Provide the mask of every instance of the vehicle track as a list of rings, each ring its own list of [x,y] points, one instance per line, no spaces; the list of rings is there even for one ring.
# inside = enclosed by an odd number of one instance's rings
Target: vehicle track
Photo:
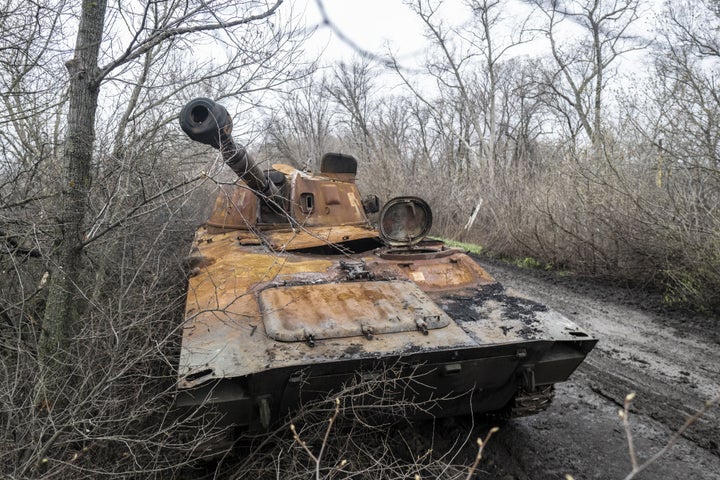
[[[631,468],[625,434],[617,412],[629,392],[636,392],[630,418],[639,460],[647,458],[659,450],[688,417],[720,392],[720,326],[712,319],[680,314],[663,313],[640,293],[589,280],[524,269],[494,261],[479,258],[480,263],[506,287],[559,311],[600,339],[598,345],[568,382],[558,385],[555,402],[546,412],[524,419],[518,419],[504,426],[488,449],[488,455],[478,478],[525,479],[563,479],[565,474],[572,474],[575,479],[623,479]],[[638,477],[642,479],[720,478],[720,408],[714,408],[696,423],[667,455]]]

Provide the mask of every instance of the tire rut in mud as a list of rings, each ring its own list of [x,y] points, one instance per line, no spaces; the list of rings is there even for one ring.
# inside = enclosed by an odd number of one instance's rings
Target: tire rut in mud
[[[651,377],[643,378],[642,373],[629,371],[623,366],[624,371],[611,371],[612,364],[602,360],[602,353],[589,359],[583,369],[590,379],[590,386],[592,390],[622,408],[625,396],[631,392],[637,393],[631,407],[631,414],[639,414],[647,416],[673,429],[678,429],[687,418],[695,414],[702,406],[702,402],[695,398],[688,398],[687,394],[666,383],[664,384]],[[718,441],[720,437],[720,419],[716,408],[705,413],[683,436],[700,447],[720,456]]]
[[[490,466],[477,478],[539,479],[562,478],[566,472],[578,478],[616,479],[625,477],[630,468],[625,432],[616,412],[628,393],[636,392],[630,417],[639,459],[647,458],[661,448],[684,421],[720,390],[720,381],[717,322],[691,313],[684,317],[676,312],[671,317],[659,306],[653,308],[653,299],[642,299],[639,292],[612,286],[603,281],[596,285],[587,279],[574,280],[547,272],[536,272],[493,261],[477,260],[502,284],[564,314],[585,329],[595,333],[600,340],[596,348],[567,383],[559,384],[555,402],[547,411],[535,416],[517,420],[503,427],[488,452]],[[720,409],[714,408],[698,421],[666,456],[638,478],[720,478]]]

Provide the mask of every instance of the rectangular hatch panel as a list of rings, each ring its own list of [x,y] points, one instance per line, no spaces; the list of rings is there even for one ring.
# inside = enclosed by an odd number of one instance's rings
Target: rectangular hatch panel
[[[447,314],[413,283],[404,281],[366,281],[355,282],[271,287],[260,292],[258,296],[266,331],[271,338],[281,341],[302,341],[310,339],[324,339],[359,336],[369,336],[387,333],[426,331],[447,326],[451,321]]]

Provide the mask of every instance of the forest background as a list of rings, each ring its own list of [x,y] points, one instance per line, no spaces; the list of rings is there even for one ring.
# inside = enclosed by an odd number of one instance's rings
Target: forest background
[[[192,97],[207,96],[225,104],[234,115],[235,137],[249,147],[263,167],[280,162],[311,169],[325,151],[349,152],[360,160],[360,189],[385,199],[404,194],[423,196],[435,211],[434,235],[480,244],[485,252],[531,266],[605,277],[610,281],[662,293],[665,305],[716,313],[720,307],[720,126],[720,7],[713,1],[574,0],[525,2],[465,0],[461,14],[447,18],[442,1],[416,0],[402,3],[424,31],[423,57],[412,64],[388,50],[354,48],[355,60],[328,64],[310,54],[309,41],[317,31],[342,32],[327,15],[316,28],[307,26],[301,3],[248,1],[73,2],[4,0],[0,22],[0,74],[4,112],[0,120],[0,467],[6,476],[96,476],[135,472],[162,476],[182,465],[204,433],[196,430],[183,441],[175,440],[183,424],[156,417],[171,402],[186,279],[183,264],[195,227],[203,222],[218,186],[231,181],[218,155],[185,139],[176,122],[181,106]],[[642,57],[643,72],[619,68]]]

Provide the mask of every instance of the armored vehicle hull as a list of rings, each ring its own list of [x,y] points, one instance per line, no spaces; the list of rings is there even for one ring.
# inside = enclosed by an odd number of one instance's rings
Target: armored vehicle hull
[[[559,313],[504,288],[463,251],[423,238],[429,229],[432,214],[426,202],[409,196],[390,201],[380,215],[379,228],[372,227],[365,213],[374,202],[361,199],[354,181],[356,161],[347,155],[332,154],[324,157],[320,173],[311,174],[278,164],[258,182],[258,169],[235,170],[241,181],[220,191],[211,220],[197,231],[189,264],[191,269],[179,369],[177,405],[212,412],[221,424],[246,429],[266,429],[303,403],[365,383],[385,381],[388,396],[400,396],[408,403],[423,406],[414,411],[416,416],[448,416],[499,411],[514,415],[532,414],[548,406],[553,384],[566,380],[597,342]],[[205,142],[219,147],[229,165],[237,155],[237,148],[227,148],[229,129],[222,123],[210,126],[226,135]],[[194,108],[198,127],[208,118],[196,109],[218,106],[200,98],[187,106],[180,118],[192,124]],[[244,174],[252,171],[250,183]]]

